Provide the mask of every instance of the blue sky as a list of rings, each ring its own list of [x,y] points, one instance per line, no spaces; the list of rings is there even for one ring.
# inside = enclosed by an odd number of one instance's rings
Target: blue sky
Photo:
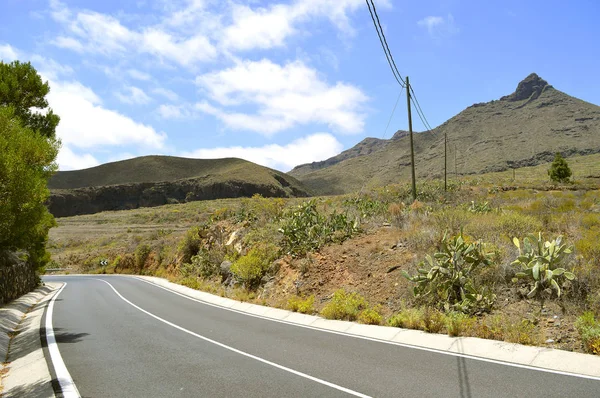
[[[30,61],[51,84],[50,105],[62,119],[57,131],[63,145],[57,162],[62,170],[90,167],[104,162],[151,154],[207,158],[236,156],[285,171],[299,164],[329,158],[368,136],[388,139],[396,129],[407,129],[405,98],[401,98],[387,134],[384,130],[400,89],[389,70],[364,0],[290,0],[286,1],[232,0],[123,0],[2,0],[0,7],[0,59]],[[430,124],[435,127],[473,103],[492,100],[513,92],[518,82],[534,71],[561,91],[600,105],[600,26],[595,22],[600,14],[600,3],[595,0],[556,1],[374,0],[396,63],[403,76],[409,76]],[[414,129],[423,129],[417,118]]]

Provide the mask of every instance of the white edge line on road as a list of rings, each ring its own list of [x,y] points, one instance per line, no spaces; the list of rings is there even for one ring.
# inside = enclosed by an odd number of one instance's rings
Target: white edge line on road
[[[66,367],[58,348],[52,323],[54,304],[56,299],[67,285],[65,281],[63,285],[52,298],[47,309],[46,316],[45,330],[48,349],[51,361],[64,398],[80,398],[80,395],[69,372]]]
[[[335,389],[357,397],[366,398],[370,398],[369,396],[358,392],[335,384],[278,364],[265,359],[237,349],[191,331],[164,319],[147,311],[133,303],[121,295],[108,281],[97,278],[89,278],[96,280],[101,281],[109,285],[112,290],[124,301],[140,311],[168,325],[181,331],[205,341],[241,355],[255,360],[296,375]]]
[[[128,276],[122,275],[125,277],[135,279],[149,284],[190,300],[206,305],[225,310],[257,318],[318,331],[377,342],[399,346],[447,355],[502,365],[549,373],[600,381],[600,377],[593,376],[551,369],[516,363],[459,353],[398,342],[380,339],[338,331],[320,328],[268,317],[261,315],[249,313],[194,298],[147,280],[133,276]]]

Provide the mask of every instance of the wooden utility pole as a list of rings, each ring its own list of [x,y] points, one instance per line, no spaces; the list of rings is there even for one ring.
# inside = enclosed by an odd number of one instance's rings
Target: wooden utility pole
[[[447,133],[445,130],[444,135],[444,190],[447,191]]]
[[[408,116],[409,130],[410,140],[411,162],[412,188],[413,201],[415,201],[417,196],[416,187],[415,167],[414,156],[413,132],[412,127],[411,103],[410,98],[410,87],[409,78],[407,75],[406,80],[407,103],[408,109]]]

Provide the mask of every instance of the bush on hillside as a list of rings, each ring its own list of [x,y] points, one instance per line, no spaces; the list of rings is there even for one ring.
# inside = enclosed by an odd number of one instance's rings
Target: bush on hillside
[[[561,155],[560,153],[556,153],[554,160],[550,167],[548,171],[548,175],[549,175],[552,181],[557,182],[563,183],[568,182],[572,174],[572,173],[565,159]]]

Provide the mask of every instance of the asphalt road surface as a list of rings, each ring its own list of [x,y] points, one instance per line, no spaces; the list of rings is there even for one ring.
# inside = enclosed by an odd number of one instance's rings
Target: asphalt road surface
[[[341,397],[345,396],[408,397],[600,397],[600,381],[516,367],[336,334],[254,317],[196,302],[136,278],[90,276],[45,276],[46,281],[68,282],[54,303],[52,322],[60,354],[82,397]]]

